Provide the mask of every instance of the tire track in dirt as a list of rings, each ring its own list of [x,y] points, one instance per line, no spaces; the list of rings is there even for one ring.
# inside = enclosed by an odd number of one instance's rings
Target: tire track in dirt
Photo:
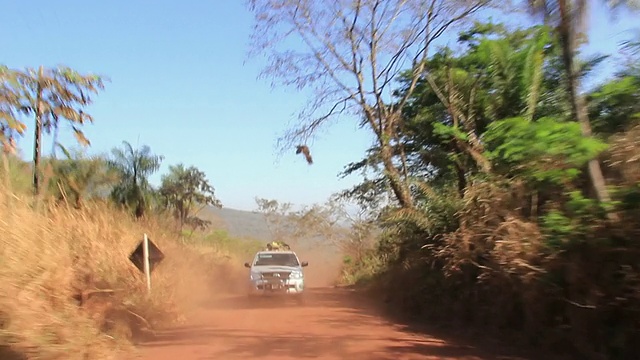
[[[308,288],[306,305],[297,305],[293,302],[284,302],[279,299],[262,299],[256,303],[250,303],[246,296],[238,295],[223,296],[202,305],[190,325],[159,332],[154,338],[139,345],[141,360],[213,360],[238,359],[279,360],[309,358],[324,359],[410,360],[441,359],[524,359],[497,354],[497,349],[488,350],[453,344],[433,336],[415,333],[402,326],[390,323],[378,315],[374,307],[366,304],[366,299],[361,296],[355,296],[346,289],[328,288]]]

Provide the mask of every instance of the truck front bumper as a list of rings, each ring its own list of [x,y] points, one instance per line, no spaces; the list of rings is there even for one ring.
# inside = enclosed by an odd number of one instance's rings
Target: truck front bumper
[[[256,280],[251,280],[249,286],[249,295],[252,296],[286,295],[291,295],[302,294],[304,291],[304,279],[291,279],[275,280],[271,279],[267,280],[265,279],[258,279]]]

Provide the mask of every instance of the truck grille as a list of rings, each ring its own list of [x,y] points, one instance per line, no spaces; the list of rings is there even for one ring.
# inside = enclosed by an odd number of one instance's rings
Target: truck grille
[[[261,276],[265,279],[288,279],[290,275],[290,272],[263,272]]]

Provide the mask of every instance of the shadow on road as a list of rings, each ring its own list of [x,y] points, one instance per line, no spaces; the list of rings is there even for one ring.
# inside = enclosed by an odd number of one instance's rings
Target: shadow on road
[[[0,345],[0,359],[5,360],[27,360],[27,357],[13,350],[8,346],[4,345]]]
[[[256,303],[250,303],[245,296],[232,296],[210,301],[203,305],[208,315],[200,318],[198,324],[159,332],[138,346],[159,354],[177,356],[187,349],[200,348],[198,357],[192,358],[198,360],[229,358],[249,359],[320,358],[389,360],[410,359],[537,359],[532,357],[522,358],[495,355],[497,350],[468,346],[430,335],[418,334],[416,329],[405,325],[394,324],[379,316],[379,312],[366,299],[347,290],[330,288],[309,289],[305,305],[289,304],[277,299],[264,299]],[[148,359],[156,359],[158,355],[154,355]]]
[[[303,304],[299,304],[292,297],[282,296],[257,297],[251,299],[245,295],[233,295],[215,298],[208,300],[200,305],[206,309],[226,310],[261,309],[289,309],[293,307],[316,307],[327,308],[344,307],[344,294],[335,291],[331,288],[309,288],[305,296],[305,300]]]
[[[374,335],[334,335],[318,336],[290,334],[286,335],[276,335],[244,330],[218,329],[211,327],[191,327],[157,335],[156,339],[152,342],[144,345],[153,347],[214,345],[197,359],[203,360],[208,359],[219,359],[231,356],[248,359],[273,358],[322,358],[326,357],[350,359],[396,360],[402,355],[415,354],[423,354],[435,359],[443,358],[470,359],[499,359],[488,357],[473,348],[448,345],[436,340],[429,339],[421,340],[408,339],[401,337],[382,337]],[[359,351],[352,349],[354,344],[371,342],[396,343],[403,345],[381,347],[376,351],[365,349]]]

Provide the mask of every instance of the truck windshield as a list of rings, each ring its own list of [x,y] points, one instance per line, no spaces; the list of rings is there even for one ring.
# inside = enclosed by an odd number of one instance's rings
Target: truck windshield
[[[267,253],[265,254],[258,254],[258,257],[254,265],[259,266],[268,266],[272,265],[289,266],[298,266],[299,264],[297,259],[295,255],[291,253]]]

